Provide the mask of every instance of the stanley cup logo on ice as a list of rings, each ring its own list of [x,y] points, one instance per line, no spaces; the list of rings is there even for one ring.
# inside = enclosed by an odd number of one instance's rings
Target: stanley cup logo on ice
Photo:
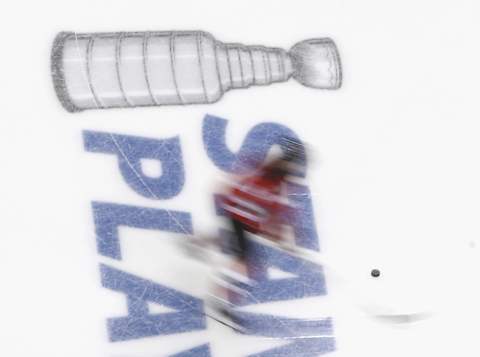
[[[56,37],[52,52],[52,75],[57,94],[64,107],[71,112],[89,109],[167,105],[204,104],[218,101],[226,91],[236,88],[246,88],[252,85],[268,85],[272,83],[287,81],[291,76],[305,86],[320,89],[339,89],[342,80],[340,58],[334,42],[328,38],[311,39],[297,43],[288,52],[282,49],[260,46],[248,46],[240,44],[226,44],[216,40],[208,33],[200,31],[175,32],[131,32],[78,34],[64,31]]]

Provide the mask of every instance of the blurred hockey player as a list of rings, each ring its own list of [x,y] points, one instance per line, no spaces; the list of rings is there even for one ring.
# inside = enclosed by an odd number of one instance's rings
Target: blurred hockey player
[[[291,177],[302,176],[305,169],[306,159],[305,146],[297,139],[289,137],[283,137],[281,144],[283,151],[282,155],[268,162],[250,175],[239,178],[227,186],[224,193],[221,197],[220,206],[230,223],[233,234],[228,246],[228,252],[233,258],[233,262],[219,269],[215,287],[209,301],[217,320],[241,332],[243,327],[235,324],[234,311],[240,299],[249,294],[249,287],[258,283],[248,276],[247,264],[252,261],[249,257],[252,252],[251,238],[255,237],[268,240],[280,248],[284,248],[289,245],[283,228],[285,218],[294,208],[289,203],[285,185]]]
[[[281,143],[283,150],[283,154],[269,162],[251,175],[240,179],[229,186],[225,195],[222,196],[221,207],[229,220],[234,233],[231,252],[238,258],[237,270],[245,270],[246,259],[249,254],[249,248],[248,234],[251,233],[279,243],[284,243],[286,239],[282,228],[284,218],[293,208],[289,203],[285,190],[285,184],[291,176],[300,176],[305,169],[306,159],[306,153],[305,146],[297,139],[290,137],[283,137]]]
[[[209,263],[214,267],[214,285],[210,290],[209,297],[206,301],[207,315],[221,323],[241,332],[245,332],[245,328],[235,321],[234,313],[239,301],[249,294],[249,288],[258,283],[247,274],[247,265],[252,249],[251,238],[272,243],[280,249],[284,249],[292,244],[287,243],[286,233],[283,229],[285,218],[294,208],[289,202],[286,192],[286,183],[294,177],[304,177],[306,162],[306,152],[304,144],[294,137],[283,137],[280,143],[282,150],[282,154],[270,160],[250,175],[234,178],[224,189],[220,196],[219,206],[230,224],[232,233],[225,248],[225,240],[219,237],[190,237],[184,246],[188,255]],[[220,255],[213,252],[222,252],[226,253],[220,264],[216,263],[214,257]]]

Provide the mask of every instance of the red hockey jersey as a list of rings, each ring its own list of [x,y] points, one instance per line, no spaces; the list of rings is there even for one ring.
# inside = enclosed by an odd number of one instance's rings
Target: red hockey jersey
[[[282,194],[282,188],[284,181],[282,178],[272,177],[262,172],[259,175],[248,177],[233,185],[227,194],[222,198],[222,207],[228,216],[241,222],[245,225],[246,229],[253,233],[264,234],[272,238],[281,239],[280,228],[283,213],[289,208],[287,199]]]

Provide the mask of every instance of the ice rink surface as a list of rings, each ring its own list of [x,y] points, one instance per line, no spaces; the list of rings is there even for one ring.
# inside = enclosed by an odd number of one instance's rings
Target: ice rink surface
[[[480,132],[478,98],[480,52],[478,42],[480,5],[473,1],[264,1],[258,2],[196,1],[90,1],[18,1],[2,4],[2,31],[0,131],[0,233],[0,267],[3,287],[0,300],[0,354],[11,357],[36,356],[102,357],[215,356],[315,356],[323,348],[328,356],[446,356],[475,357],[480,355],[478,342],[480,249]],[[128,312],[126,294],[115,290],[123,280],[154,289],[152,283],[193,297],[189,304],[201,303],[208,289],[208,268],[182,255],[174,241],[185,237],[183,230],[212,235],[222,224],[215,214],[212,194],[229,176],[207,153],[203,135],[208,116],[225,120],[225,142],[234,157],[250,131],[264,123],[273,123],[290,129],[311,146],[312,156],[306,177],[321,254],[330,262],[323,270],[326,294],[247,305],[244,311],[275,316],[272,325],[283,319],[330,319],[333,328],[324,341],[307,348],[297,341],[240,335],[209,319],[192,319],[192,330],[181,332],[173,317],[168,328],[155,325],[149,337],[127,338],[135,326],[124,325],[125,340],[113,342],[108,320],[139,312],[145,302],[150,315],[164,316],[179,309],[142,300],[142,291],[136,291]],[[337,45],[343,66],[343,86],[337,91],[308,89],[294,81],[228,92],[218,103],[207,105],[95,110],[72,114],[64,110],[56,97],[50,73],[50,50],[57,32],[170,31],[174,30],[204,30],[226,43],[256,44],[287,49],[307,38],[331,37]],[[86,145],[85,132],[160,140],[172,139],[179,146],[183,180],[173,197],[146,197],[134,189],[121,171],[118,155],[93,152]],[[94,203],[141,207],[139,225],[157,210],[187,213],[191,224],[174,233],[160,229],[123,226],[105,235],[118,234],[118,243],[101,250]],[[170,174],[157,160],[142,160],[141,173],[152,178]],[[417,320],[373,318],[367,313],[373,309],[386,315],[412,313],[423,318]],[[273,268],[267,272],[272,280],[291,279],[290,273]],[[276,347],[297,342],[282,355]],[[378,279],[370,275],[372,268],[381,270]],[[106,271],[122,272],[106,280]],[[119,210],[110,220],[125,218]],[[169,294],[162,290],[159,301]],[[191,321],[184,314],[179,321]]]

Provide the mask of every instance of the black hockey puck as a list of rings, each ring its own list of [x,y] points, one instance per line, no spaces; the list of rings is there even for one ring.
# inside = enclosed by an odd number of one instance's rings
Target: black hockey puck
[[[376,269],[373,269],[371,272],[371,276],[376,278],[377,277],[381,276],[380,275],[380,270]]]

